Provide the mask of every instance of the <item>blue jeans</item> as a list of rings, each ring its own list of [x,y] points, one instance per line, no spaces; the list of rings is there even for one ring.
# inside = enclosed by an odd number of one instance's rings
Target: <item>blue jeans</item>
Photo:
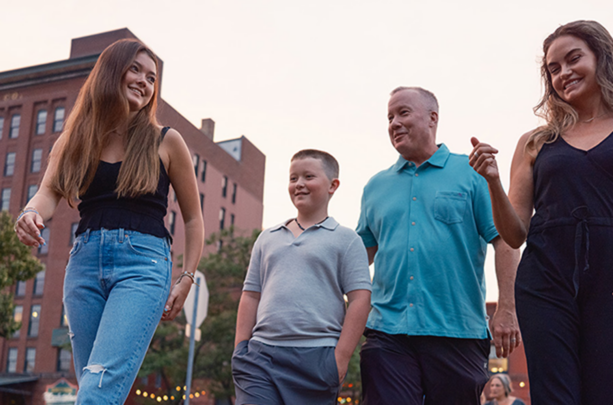
[[[69,325],[74,362],[79,388],[76,404],[123,404],[130,391],[153,335],[162,315],[164,306],[169,294],[171,278],[170,246],[168,240],[149,235],[121,229],[88,231],[78,236],[71,251],[64,282],[64,303]]]

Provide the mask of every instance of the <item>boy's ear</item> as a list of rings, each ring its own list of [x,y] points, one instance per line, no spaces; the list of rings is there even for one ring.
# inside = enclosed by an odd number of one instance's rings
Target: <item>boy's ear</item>
[[[333,179],[331,182],[328,192],[331,195],[335,194],[334,193],[338,188],[340,184],[340,183],[339,179]]]

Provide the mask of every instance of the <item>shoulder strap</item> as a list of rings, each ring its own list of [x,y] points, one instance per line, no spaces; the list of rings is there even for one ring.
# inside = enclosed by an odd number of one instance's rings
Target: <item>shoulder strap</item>
[[[171,127],[163,127],[163,129],[161,131],[161,141],[163,141],[165,136],[167,132],[170,128]]]

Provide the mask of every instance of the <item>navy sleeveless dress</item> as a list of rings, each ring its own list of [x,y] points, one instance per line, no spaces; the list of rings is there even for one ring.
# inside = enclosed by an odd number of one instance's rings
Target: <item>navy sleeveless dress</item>
[[[572,405],[613,404],[613,132],[599,144],[588,151],[575,148],[560,137],[554,142],[543,146],[535,161],[533,171],[535,213],[531,221],[526,247],[518,269],[516,285],[516,305],[528,363],[532,405],[555,404]]]

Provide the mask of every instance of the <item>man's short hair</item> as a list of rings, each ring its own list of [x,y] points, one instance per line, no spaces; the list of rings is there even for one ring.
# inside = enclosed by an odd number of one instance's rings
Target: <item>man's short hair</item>
[[[313,149],[305,149],[300,151],[293,155],[291,159],[292,162],[297,159],[312,158],[320,160],[325,173],[330,180],[338,179],[339,175],[339,165],[336,159],[330,154],[324,151]]]
[[[425,106],[431,111],[436,112],[438,115],[439,109],[439,105],[436,96],[431,92],[427,90],[420,87],[413,87],[399,86],[393,90],[390,94],[390,97],[397,93],[401,91],[407,90],[414,91],[418,92],[421,96]]]

